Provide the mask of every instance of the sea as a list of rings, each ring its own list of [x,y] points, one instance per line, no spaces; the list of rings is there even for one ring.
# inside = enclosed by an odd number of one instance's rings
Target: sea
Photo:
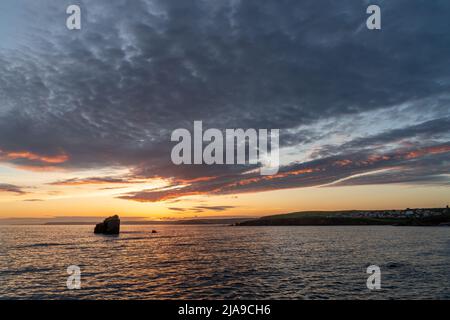
[[[261,299],[444,299],[450,299],[450,227],[338,226],[286,226],[236,227],[224,225],[122,225],[120,236],[94,235],[92,226],[67,225],[2,225],[0,229],[0,299]],[[371,274],[367,273],[371,266],[379,267],[380,289],[366,285]]]

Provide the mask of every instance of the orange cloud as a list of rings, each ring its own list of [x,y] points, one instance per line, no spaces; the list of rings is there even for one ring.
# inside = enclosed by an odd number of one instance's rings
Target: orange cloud
[[[176,182],[186,184],[194,183],[199,182],[205,182],[213,180],[218,178],[218,176],[204,176],[206,177],[201,177],[190,179],[176,179]]]
[[[391,157],[389,155],[385,155],[373,154],[374,155],[369,155],[366,160],[358,161],[355,163],[358,165],[371,165],[381,161],[386,161],[391,160]]]
[[[39,162],[46,164],[60,164],[65,162],[69,160],[69,157],[64,153],[54,156],[50,156],[40,155],[32,152],[26,151],[11,152],[7,152],[0,150],[0,160],[4,161],[17,160],[27,160]]]
[[[339,160],[334,162],[334,165],[341,167],[342,167],[352,164],[352,161],[347,159],[343,159],[345,160]]]
[[[62,172],[66,171],[66,169],[62,167],[52,166],[46,166],[38,165],[40,166],[26,165],[15,165],[15,167],[21,170],[29,171],[34,172]]]
[[[430,154],[438,154],[443,153],[450,152],[450,145],[445,145],[443,146],[437,146],[419,149],[406,153],[404,156],[405,159],[413,159],[424,156]]]
[[[144,180],[127,180],[123,178],[109,177],[90,177],[88,178],[81,179],[77,178],[69,179],[50,183],[50,185],[65,186],[90,185],[103,184],[122,184],[141,183],[146,181]]]
[[[250,178],[242,179],[242,180],[225,185],[225,187],[243,186],[264,181],[265,181],[284,178],[292,176],[296,176],[305,174],[310,173],[312,173],[324,170],[325,169],[315,168],[303,168],[305,169],[301,169],[290,171],[279,173],[275,175],[271,176],[258,176]]]

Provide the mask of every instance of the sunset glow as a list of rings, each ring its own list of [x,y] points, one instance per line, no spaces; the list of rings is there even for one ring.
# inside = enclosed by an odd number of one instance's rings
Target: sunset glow
[[[407,207],[443,207],[450,202],[450,112],[448,48],[439,37],[427,37],[434,32],[432,21],[414,35],[387,25],[385,31],[367,29],[363,11],[354,8],[326,10],[313,24],[300,13],[314,10],[308,6],[298,11],[275,15],[266,6],[257,10],[259,19],[253,19],[252,5],[225,1],[211,2],[210,7],[155,1],[127,6],[101,3],[90,6],[80,30],[69,30],[65,24],[65,0],[59,7],[47,0],[41,4],[10,1],[0,13],[1,34],[0,54],[0,218],[33,218],[113,215],[154,219],[177,219],[193,217],[256,216],[296,211],[358,209],[403,209]],[[195,123],[220,133],[229,129],[280,130],[280,164],[278,173],[261,176],[260,170],[268,160],[263,156],[253,164],[173,164],[171,133],[180,128],[195,129]],[[422,19],[420,12],[410,11],[409,19]],[[336,57],[348,57],[350,62],[338,63]],[[396,6],[385,4],[387,14]],[[423,49],[419,57],[412,48]]]

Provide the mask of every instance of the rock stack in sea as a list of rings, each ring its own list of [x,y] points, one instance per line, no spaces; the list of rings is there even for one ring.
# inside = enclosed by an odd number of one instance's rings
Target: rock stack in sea
[[[108,234],[110,235],[119,234],[120,230],[120,220],[118,215],[114,215],[105,219],[102,223],[96,224],[94,231],[95,234]]]

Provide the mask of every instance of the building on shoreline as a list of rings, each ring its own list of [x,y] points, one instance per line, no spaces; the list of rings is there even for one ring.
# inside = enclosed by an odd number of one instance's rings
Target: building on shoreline
[[[362,218],[393,218],[397,219],[416,218],[426,218],[450,213],[448,205],[444,208],[418,208],[414,209],[408,208],[404,210],[388,210],[366,211],[356,211],[339,213],[332,216],[337,217]]]

